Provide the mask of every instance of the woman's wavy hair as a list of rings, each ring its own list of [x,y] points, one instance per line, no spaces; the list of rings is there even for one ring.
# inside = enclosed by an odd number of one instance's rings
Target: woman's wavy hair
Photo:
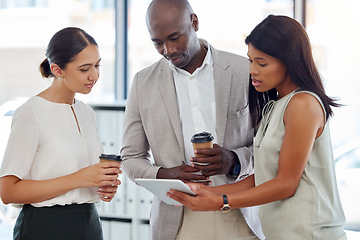
[[[286,16],[278,16],[270,15],[256,26],[245,40],[246,45],[251,43],[253,47],[279,60],[284,64],[291,79],[300,89],[312,92],[319,96],[325,108],[326,115],[326,119],[333,114],[331,106],[337,107],[341,105],[334,102],[337,100],[331,98],[326,95],[319,73],[315,65],[312,54],[311,45],[306,31],[298,21]],[[264,93],[257,92],[251,83],[251,75],[249,78],[250,83],[249,90],[249,103],[250,113],[254,127],[260,122],[263,107],[268,101],[277,99],[277,92],[274,88]]]

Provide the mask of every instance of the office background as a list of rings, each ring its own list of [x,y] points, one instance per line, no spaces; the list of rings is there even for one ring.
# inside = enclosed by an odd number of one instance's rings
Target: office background
[[[106,152],[118,153],[121,145],[123,114],[126,104],[126,98],[132,79],[136,72],[158,60],[161,56],[157,53],[148,35],[145,22],[145,12],[151,0],[0,0],[0,158],[2,158],[8,135],[12,112],[29,97],[39,93],[51,83],[40,77],[38,67],[44,58],[47,44],[53,34],[64,27],[75,26],[82,28],[94,37],[98,43],[102,59],[100,79],[91,93],[85,96],[77,95],[78,98],[90,104],[96,112],[99,132]],[[360,76],[358,72],[360,65],[360,51],[359,10],[360,2],[356,0],[328,1],[324,0],[224,0],[220,1],[216,0],[189,0],[200,21],[199,37],[208,40],[214,47],[246,56],[247,48],[243,40],[257,24],[269,14],[279,14],[293,17],[305,26],[310,38],[316,63],[322,77],[328,94],[339,99],[345,106],[335,110],[335,117],[331,119],[331,133],[337,165],[338,182],[347,219],[347,229],[360,231],[360,174],[360,95],[358,91],[360,84]],[[102,217],[106,240],[123,239],[148,239],[148,220],[152,195],[145,190],[140,188],[122,176],[123,182],[113,203],[103,203],[98,205]],[[9,233],[17,210],[0,205],[0,237]]]

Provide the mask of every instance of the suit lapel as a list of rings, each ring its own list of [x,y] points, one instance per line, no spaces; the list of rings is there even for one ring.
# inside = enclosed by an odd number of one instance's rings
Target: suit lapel
[[[213,53],[214,68],[215,90],[216,112],[216,128],[218,144],[223,147],[225,134],[228,112],[230,96],[231,89],[232,75],[230,71],[226,71],[229,66],[226,60],[222,58],[218,51],[211,47],[212,55]]]
[[[179,111],[176,94],[175,86],[172,72],[167,65],[168,64],[167,60],[164,60],[161,65],[160,70],[161,71],[158,83],[158,86],[170,120],[172,126],[178,142],[181,150],[183,153],[185,152],[184,147],[183,137],[180,119]]]

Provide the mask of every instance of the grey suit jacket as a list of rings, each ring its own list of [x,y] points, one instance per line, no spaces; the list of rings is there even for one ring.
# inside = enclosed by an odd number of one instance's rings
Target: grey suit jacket
[[[122,168],[130,179],[141,178],[156,178],[157,172],[160,167],[170,168],[181,164],[185,159],[184,143],[173,76],[167,59],[163,58],[149,67],[137,73],[133,81],[126,108],[124,130],[121,153],[123,161]],[[252,144],[254,133],[251,123],[248,105],[248,89],[249,79],[248,60],[241,56],[217,50],[210,46],[212,53],[214,65],[216,109],[216,128],[219,145],[238,154],[241,165],[241,170],[238,180],[253,173],[253,163]],[[183,208],[170,206],[161,201],[155,196],[152,207],[150,220],[152,239],[167,240],[174,239],[178,231]],[[262,236],[260,222],[258,218],[258,207],[241,209],[241,210],[251,229],[260,237]],[[227,175],[221,175],[230,183],[237,180]],[[150,148],[155,164],[150,163]]]

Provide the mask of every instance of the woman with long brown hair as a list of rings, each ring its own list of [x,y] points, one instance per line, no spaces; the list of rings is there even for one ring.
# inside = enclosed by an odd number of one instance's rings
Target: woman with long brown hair
[[[330,106],[339,106],[334,100],[326,95],[312,56],[310,42],[304,28],[294,19],[284,16],[276,16],[270,15],[257,26],[245,40],[248,45],[248,54],[250,66],[250,77],[249,102],[253,124],[259,127],[253,144],[254,154],[255,174],[242,181],[233,184],[214,187],[193,184],[189,184],[197,196],[193,197],[177,191],[171,190],[168,195],[193,210],[203,211],[247,207],[261,205],[259,214],[265,239],[274,240],[289,239],[294,240],[312,239],[337,240],[346,238],[343,228],[345,219],[340,200],[337,187],[329,128],[329,118],[332,114]]]

